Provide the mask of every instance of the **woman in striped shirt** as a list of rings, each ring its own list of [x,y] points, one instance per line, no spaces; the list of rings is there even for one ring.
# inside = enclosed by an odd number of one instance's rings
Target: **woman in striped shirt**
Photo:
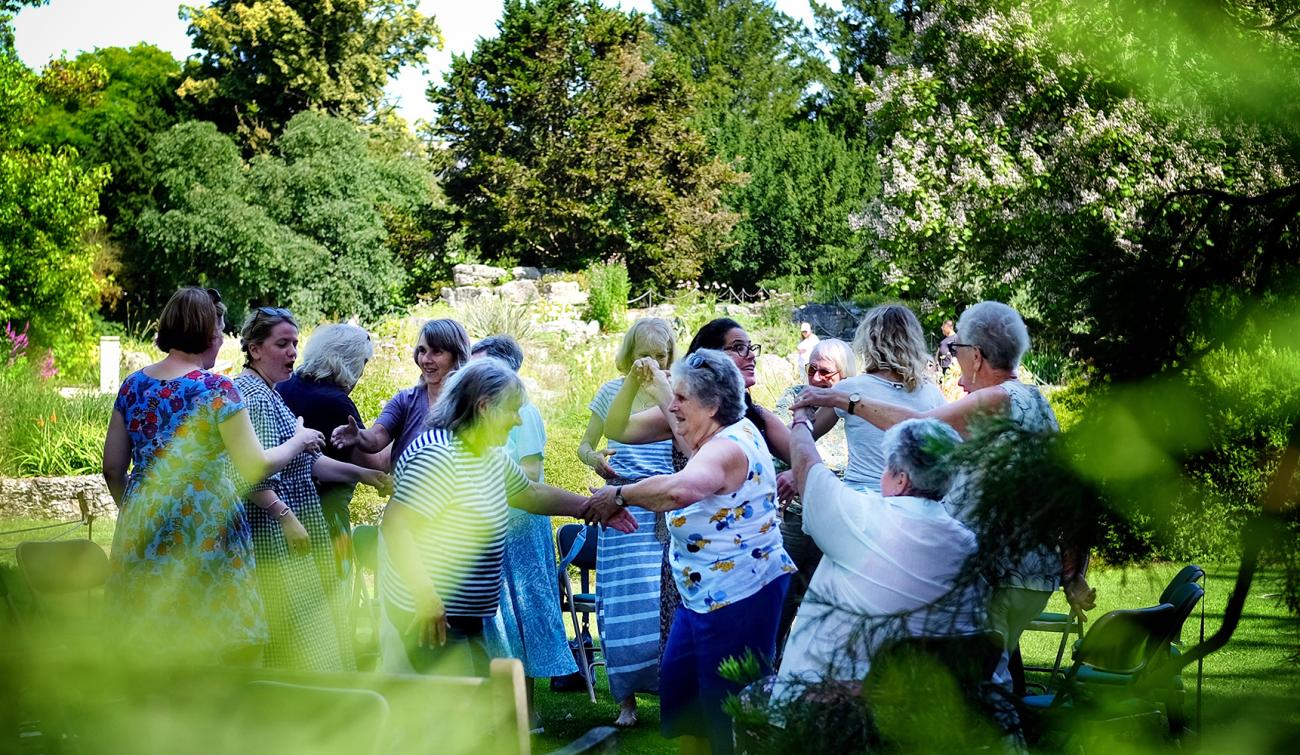
[[[543,515],[580,516],[586,497],[528,480],[517,464],[502,452],[510,430],[520,423],[519,411],[525,400],[524,385],[510,367],[491,357],[468,364],[450,378],[429,417],[429,429],[413,441],[398,463],[395,491],[381,521],[379,589],[382,607],[380,634],[380,671],[486,676],[489,660],[483,637],[484,622],[496,614],[500,594],[508,505]],[[607,523],[626,532],[636,528],[631,515],[626,512]]]

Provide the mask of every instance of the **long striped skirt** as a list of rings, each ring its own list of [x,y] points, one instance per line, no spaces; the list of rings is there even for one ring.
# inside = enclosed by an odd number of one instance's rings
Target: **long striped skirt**
[[[610,528],[602,528],[598,543],[596,585],[598,608],[597,619],[612,697],[618,702],[637,692],[657,692],[661,645],[660,624],[661,574],[664,550],[655,533],[655,513],[634,507],[627,509],[637,519],[638,529],[626,535]]]

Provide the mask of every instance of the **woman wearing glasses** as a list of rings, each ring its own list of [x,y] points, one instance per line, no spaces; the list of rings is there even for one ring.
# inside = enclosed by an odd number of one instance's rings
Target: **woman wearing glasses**
[[[757,428],[747,417],[743,378],[732,357],[714,349],[699,349],[674,365],[669,410],[675,420],[676,440],[691,458],[680,472],[652,477],[630,485],[608,486],[593,494],[586,516],[590,520],[607,521],[630,506],[667,514],[672,572],[681,599],[660,665],[661,718],[664,736],[692,738],[683,743],[683,752],[710,748],[715,755],[734,751],[731,723],[722,702],[740,686],[721,677],[718,665],[726,658],[742,658],[751,652],[765,668],[771,666],[782,603],[794,566],[782,547],[777,513],[775,474],[772,457]]]
[[[777,657],[779,661],[790,628],[813,574],[821,560],[822,553],[813,540],[803,529],[803,507],[791,470],[778,474],[778,493],[782,503],[781,531],[786,550],[799,570],[792,578],[783,609],[777,643]],[[838,339],[826,339],[818,342],[811,350],[806,367],[806,383],[790,387],[777,402],[776,413],[784,419],[791,418],[790,406],[806,387],[832,388],[843,380],[857,376],[857,360],[849,345]],[[848,459],[847,439],[842,425],[838,425],[816,441],[819,454],[828,468],[841,478]]]
[[[168,356],[126,377],[117,395],[104,444],[103,474],[119,510],[111,556],[105,603],[114,619],[114,638],[130,653],[173,654],[201,663],[256,664],[268,637],[264,609],[255,579],[252,537],[236,483],[226,461],[245,479],[255,480],[280,469],[307,450],[320,447],[323,437],[290,418],[288,432],[271,442],[258,442],[244,398],[227,377],[211,372],[223,341],[225,308],[216,290],[187,287],[174,293],[158,319],[156,345]]]
[[[349,599],[337,574],[333,546],[313,477],[321,482],[360,483],[390,492],[392,479],[385,473],[330,458],[315,450],[297,455],[283,470],[252,486],[247,496],[249,520],[253,535],[258,583],[266,606],[270,637],[265,660],[268,666],[315,671],[343,671],[355,669],[347,610]],[[233,381],[248,406],[251,421],[263,446],[272,446],[292,434],[296,419],[275,389],[275,384],[289,379],[297,356],[298,327],[290,311],[280,308],[262,307],[253,311],[241,330],[241,346],[245,356],[244,371]]]
[[[1060,430],[1053,410],[1036,387],[1022,383],[1016,376],[1020,361],[1030,344],[1026,325],[1014,309],[1002,303],[987,301],[970,306],[958,319],[956,340],[949,345],[961,369],[960,386],[969,394],[958,401],[925,409],[860,395],[857,401],[843,394],[843,383],[834,390],[810,389],[802,394],[793,407],[831,406],[861,422],[869,423],[881,433],[907,419],[934,418],[949,424],[964,436],[968,435],[971,423],[981,417],[1001,416],[1022,429],[1034,432],[1055,432]],[[1009,686],[1008,662],[1022,632],[1043,609],[1054,590],[1062,583],[1062,559],[1056,548],[1039,547],[1001,565],[1005,578],[997,585],[989,606],[990,624],[1003,635],[1006,651],[995,679]],[[1066,594],[1071,604],[1086,611],[1095,604],[1095,593],[1081,573],[1072,570],[1065,582]],[[964,504],[960,486],[948,498],[960,519]],[[1082,554],[1071,552],[1076,563],[1082,563]]]

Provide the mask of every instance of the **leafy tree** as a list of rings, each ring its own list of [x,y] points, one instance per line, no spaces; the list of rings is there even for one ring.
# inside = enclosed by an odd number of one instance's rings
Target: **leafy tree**
[[[734,174],[711,156],[703,138],[688,122],[692,112],[691,88],[674,65],[652,59],[652,42],[643,18],[604,8],[594,0],[507,0],[496,39],[481,40],[472,55],[455,57],[445,86],[431,88],[428,95],[439,111],[432,135],[446,142],[452,161],[443,186],[466,232],[467,242],[485,254],[539,264],[577,268],[594,261],[621,258],[636,279],[666,281],[698,277],[705,262],[718,256],[736,217],[721,204],[721,190],[735,180]]]
[[[764,0],[655,0],[656,14],[650,20],[662,44],[685,66],[701,94],[697,120],[704,124],[714,149],[747,179],[727,192],[724,201],[742,216],[733,233],[734,246],[724,260],[709,271],[712,277],[742,286],[766,279],[815,277],[835,291],[844,288],[838,262],[858,244],[847,218],[865,202],[871,186],[865,152],[850,148],[822,122],[802,118],[801,105],[809,79],[807,64],[810,57],[798,24]]]
[[[180,93],[200,103],[204,115],[229,133],[237,132],[256,149],[264,147],[297,112],[312,109],[347,118],[361,118],[381,107],[384,86],[403,66],[424,63],[427,48],[443,44],[435,21],[419,13],[413,0],[216,0],[206,7],[181,6],[200,57],[180,87]]]
[[[177,125],[160,138],[148,155],[157,205],[143,212],[138,223],[142,249],[154,262],[147,272],[154,277],[148,289],[160,296],[183,283],[198,281],[219,287],[234,304],[232,320],[242,316],[242,305],[282,304],[310,321],[320,317],[375,316],[392,309],[403,284],[403,272],[388,247],[388,217],[419,212],[431,199],[430,178],[422,159],[385,153],[356,125],[315,112],[296,115],[266,153],[245,164],[235,143],[210,123],[193,121]]]
[[[794,19],[776,10],[770,0],[655,0],[650,23],[658,42],[670,51],[696,84],[698,108],[710,127],[717,128],[719,115],[728,114],[747,119],[763,118],[779,121],[788,119],[797,111],[810,77],[806,67],[810,55],[802,27]]]
[[[821,86],[812,99],[812,109],[838,133],[844,134],[856,143],[865,137],[861,115],[864,109],[862,86],[874,80],[879,70],[891,67],[891,54],[906,52],[917,23],[926,9],[938,3],[921,0],[843,0],[839,9],[810,0],[817,29],[816,35],[823,48],[829,51],[833,64],[821,59],[815,76]]]
[[[107,170],[85,168],[72,148],[29,144],[25,134],[36,112],[45,104],[43,89],[56,84],[44,82],[23,65],[13,49],[9,13],[18,8],[12,1],[0,5],[0,320],[32,323],[29,335],[33,344],[54,348],[57,356],[75,377],[89,365],[87,342],[92,336],[90,313],[98,302],[98,287],[93,268],[97,249],[88,237],[102,222],[96,212],[101,188],[107,179]]]
[[[108,165],[113,176],[101,196],[101,210],[112,232],[127,230],[148,199],[145,194],[149,181],[144,169],[144,155],[154,134],[165,130],[186,116],[175,90],[180,81],[180,65],[170,54],[152,45],[140,44],[130,48],[103,48],[81,54],[71,61],[55,60],[46,69],[47,80],[60,71],[81,69],[98,72],[103,83],[90,91],[63,94],[59,98],[50,97],[26,133],[30,143],[65,144],[76,149],[86,165]]]

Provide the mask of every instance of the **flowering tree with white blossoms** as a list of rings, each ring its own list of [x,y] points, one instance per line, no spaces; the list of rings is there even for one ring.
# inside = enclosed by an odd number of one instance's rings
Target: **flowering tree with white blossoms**
[[[1233,83],[1208,77],[1193,97],[1172,98],[1151,90],[1151,79],[1139,73],[1124,78],[1114,56],[1100,60],[1080,22],[1114,21],[1125,2],[1049,2],[956,0],[924,13],[911,44],[866,86],[867,126],[880,145],[881,193],[853,219],[868,239],[866,249],[886,291],[950,311],[982,298],[1010,300],[1039,322],[1039,331],[1108,365],[1129,360],[1130,346],[1166,337],[1170,323],[1148,317],[1146,326],[1125,315],[1122,330],[1111,326],[1136,293],[1162,311],[1185,314],[1201,288],[1237,283],[1258,273],[1238,248],[1216,250],[1209,235],[1172,245],[1169,237],[1195,228],[1206,189],[1254,198],[1289,187],[1300,175],[1292,140],[1282,127],[1228,111],[1214,98]],[[1144,44],[1157,44],[1139,36],[1104,52],[1131,55]],[[1190,67],[1200,60],[1193,45],[1182,62]],[[1133,325],[1151,328],[1150,338],[1132,332]],[[1119,339],[1124,358],[1113,353]],[[1201,232],[1215,224],[1204,218]]]

